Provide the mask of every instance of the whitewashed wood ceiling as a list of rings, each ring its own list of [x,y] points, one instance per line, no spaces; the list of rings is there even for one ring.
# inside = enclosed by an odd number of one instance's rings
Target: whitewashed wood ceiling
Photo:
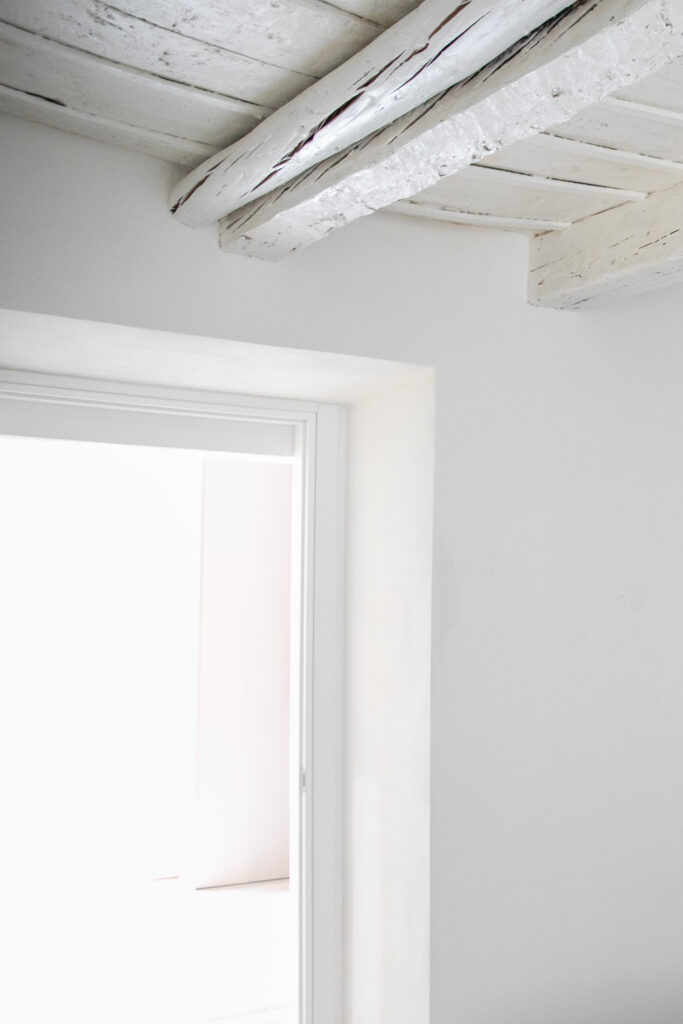
[[[100,0],[0,0],[0,110],[191,166],[247,133],[262,119],[357,52],[417,4],[415,0],[348,0],[340,5],[320,0],[119,0],[113,5]]]
[[[0,0],[0,107],[3,111],[192,167],[250,132],[263,119],[369,44],[419,4],[414,0],[203,0],[81,0]],[[397,213],[533,233],[562,229],[578,221],[683,182],[683,58],[586,109],[568,121],[515,144],[391,207]]]

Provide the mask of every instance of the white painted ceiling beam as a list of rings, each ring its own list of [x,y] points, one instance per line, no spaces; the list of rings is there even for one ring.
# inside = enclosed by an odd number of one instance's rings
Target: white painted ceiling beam
[[[615,300],[623,296],[660,287],[683,279],[683,184],[655,194],[637,203],[629,203],[585,219],[562,232],[551,232],[534,238],[531,246],[529,284],[529,300],[532,304],[562,309],[581,309]]]
[[[273,259],[318,240],[346,223],[416,194],[491,153],[568,119],[612,90],[653,72],[683,51],[683,13],[680,0],[612,0],[608,3],[580,0],[472,78],[461,83],[338,155],[325,161],[279,189],[224,218],[219,236],[224,250]]]
[[[171,196],[171,211],[184,223],[193,227],[207,226],[235,209],[285,183],[311,167],[383,127],[456,82],[473,75],[524,36],[567,6],[567,0],[463,0],[455,7],[453,0],[423,0],[419,7],[331,73],[276,112],[244,138],[200,166],[182,180]]]

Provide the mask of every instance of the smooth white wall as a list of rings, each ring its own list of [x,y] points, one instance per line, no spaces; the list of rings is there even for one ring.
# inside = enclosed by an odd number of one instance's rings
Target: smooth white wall
[[[432,713],[432,1024],[641,1024],[678,1024],[683,1013],[682,855],[683,851],[680,622],[683,611],[683,492],[679,472],[683,433],[682,288],[634,299],[611,310],[578,314],[529,309],[525,304],[526,242],[520,237],[379,216],[359,223],[278,265],[263,264],[219,254],[213,232],[191,233],[166,216],[165,195],[176,172],[152,160],[5,118],[0,129],[3,231],[0,306],[273,344],[355,353],[437,366],[435,575]],[[388,936],[380,976],[385,986],[391,960]],[[415,1023],[398,1007],[393,1021]]]

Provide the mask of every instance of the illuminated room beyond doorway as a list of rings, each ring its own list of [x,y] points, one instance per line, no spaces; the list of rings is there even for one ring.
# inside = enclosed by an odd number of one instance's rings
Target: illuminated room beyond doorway
[[[3,494],[0,510],[0,802],[5,831],[0,857],[3,910],[0,938],[6,980],[0,993],[0,1018],[20,1024],[45,1020],[186,1024],[250,1020],[286,1024],[298,1019],[300,912],[296,859],[299,830],[299,689],[293,677],[300,622],[295,607],[299,568],[297,458],[0,435]]]

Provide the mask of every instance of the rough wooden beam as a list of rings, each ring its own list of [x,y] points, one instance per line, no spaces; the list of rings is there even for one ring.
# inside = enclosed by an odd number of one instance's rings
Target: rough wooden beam
[[[635,203],[630,203],[585,219],[563,232],[551,232],[533,238],[530,258],[529,301],[533,304],[562,309],[578,309],[613,301],[624,295],[657,288],[683,279],[683,185],[678,185]]]
[[[289,181],[298,174],[388,124],[447,87],[470,76],[568,4],[566,0],[424,0],[420,6],[354,56],[275,113],[244,138],[204,163],[183,179],[171,195],[171,210],[182,222],[194,227],[207,226],[231,211]]]
[[[321,238],[353,220],[411,196],[491,153],[567,119],[613,90],[652,72],[683,51],[682,0],[580,0],[529,36],[475,76],[446,90],[442,95],[263,198],[226,217],[221,226],[221,246],[230,251],[274,259]]]

